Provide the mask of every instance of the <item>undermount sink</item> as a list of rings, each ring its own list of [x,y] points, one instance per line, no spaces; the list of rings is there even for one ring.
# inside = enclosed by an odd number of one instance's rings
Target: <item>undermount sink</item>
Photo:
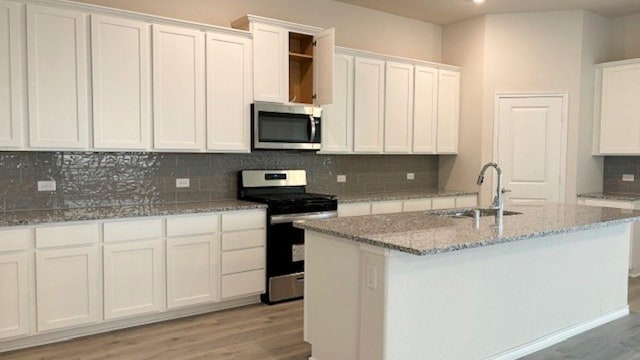
[[[476,209],[453,210],[439,213],[437,215],[441,216],[461,218],[465,218],[466,217],[471,218],[475,218],[475,211],[478,210],[480,217],[492,216],[496,216],[497,210],[495,209],[480,208]],[[503,210],[503,216],[519,215],[523,213],[519,212],[511,211]]]

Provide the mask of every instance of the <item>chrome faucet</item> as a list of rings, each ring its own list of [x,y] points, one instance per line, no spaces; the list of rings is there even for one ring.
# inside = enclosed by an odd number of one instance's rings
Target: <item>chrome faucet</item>
[[[477,180],[477,185],[482,185],[485,177],[485,173],[489,167],[494,167],[498,175],[496,195],[493,201],[491,209],[496,210],[496,220],[501,221],[503,217],[504,209],[504,193],[509,192],[509,190],[502,188],[502,171],[498,164],[494,162],[490,162],[483,166]]]

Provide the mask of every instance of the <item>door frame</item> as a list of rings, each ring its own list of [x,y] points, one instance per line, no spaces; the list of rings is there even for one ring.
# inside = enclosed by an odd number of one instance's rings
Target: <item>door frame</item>
[[[567,166],[568,144],[569,92],[551,92],[549,93],[537,92],[535,93],[496,93],[495,98],[493,116],[493,151],[492,158],[494,162],[498,162],[500,120],[499,115],[500,105],[500,101],[504,99],[517,98],[535,98],[546,97],[559,98],[562,100],[561,123],[561,145],[560,175],[559,184],[560,188],[559,195],[561,202],[566,202],[566,188]],[[492,185],[497,181],[494,174]],[[495,196],[495,188],[492,192],[492,196]]]

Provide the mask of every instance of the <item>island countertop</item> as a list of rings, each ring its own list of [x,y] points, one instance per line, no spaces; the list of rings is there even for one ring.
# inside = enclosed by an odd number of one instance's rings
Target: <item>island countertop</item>
[[[521,240],[592,229],[640,220],[640,211],[561,204],[545,204],[524,206],[508,205],[506,210],[519,212],[522,214],[505,216],[501,229],[495,225],[495,218],[491,216],[481,217],[478,228],[473,218],[461,218],[441,216],[448,211],[428,211],[338,218],[325,220],[316,220],[296,223],[296,227],[303,229],[417,255],[434,254]]]

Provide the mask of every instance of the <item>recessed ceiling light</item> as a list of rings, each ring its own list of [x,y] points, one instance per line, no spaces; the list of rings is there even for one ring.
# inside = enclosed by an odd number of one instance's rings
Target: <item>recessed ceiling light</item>
[[[481,4],[485,2],[485,0],[473,0],[473,2],[477,4]]]

